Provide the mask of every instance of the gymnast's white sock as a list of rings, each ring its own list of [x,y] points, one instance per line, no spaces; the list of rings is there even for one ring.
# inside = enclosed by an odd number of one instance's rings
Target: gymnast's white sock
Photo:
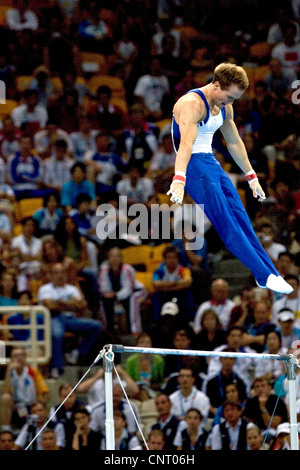
[[[281,276],[277,276],[271,273],[268,277],[266,284],[266,287],[276,292],[288,294],[292,292],[293,292],[293,290],[292,286],[285,281]]]

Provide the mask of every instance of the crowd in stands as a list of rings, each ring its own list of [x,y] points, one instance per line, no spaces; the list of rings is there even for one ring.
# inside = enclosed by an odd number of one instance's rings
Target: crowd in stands
[[[0,9],[0,81],[5,84],[6,103],[0,104],[0,309],[0,341],[22,341],[22,345],[7,346],[8,363],[0,366],[0,450],[69,450],[106,449],[104,375],[101,366],[70,395],[75,384],[68,383],[64,376],[67,365],[89,366],[105,343],[122,342],[147,347],[251,353],[286,354],[300,345],[300,123],[298,81],[300,77],[300,2],[296,0],[265,0],[263,10],[257,1],[135,0],[120,1],[66,0],[3,0]],[[283,361],[242,358],[143,354],[133,354],[127,358],[120,358],[113,387],[116,450],[141,450],[147,448],[131,412],[133,408],[151,450],[290,450],[289,393]],[[210,83],[215,65],[227,61],[244,66],[251,84],[243,96],[234,103],[234,118],[251,162],[268,197],[262,203],[254,199],[243,174],[229,155],[220,132],[214,135],[213,152],[239,193],[259,239],[280,273],[295,288],[291,294],[278,294],[259,288],[250,274],[235,296],[225,274],[215,276],[223,260],[232,258],[209,221],[186,193],[182,206],[172,206],[166,194],[174,171],[175,154],[170,133],[173,103],[186,91]],[[29,349],[23,344],[29,339],[29,316],[4,308],[37,305],[45,306],[51,313],[52,356],[45,368],[31,366]],[[51,378],[59,388],[59,401],[53,404],[47,382]],[[296,368],[297,406],[300,432],[300,374]],[[67,348],[68,334],[72,334],[72,347]],[[125,387],[131,406],[122,394]],[[38,325],[43,323],[43,316],[37,316]],[[45,429],[35,437],[53,414]]]

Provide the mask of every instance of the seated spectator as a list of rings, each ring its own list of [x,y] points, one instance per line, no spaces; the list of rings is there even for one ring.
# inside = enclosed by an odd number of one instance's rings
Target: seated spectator
[[[23,97],[24,103],[19,105],[15,107],[11,114],[11,117],[14,123],[17,128],[22,128],[22,130],[33,136],[36,132],[45,127],[48,120],[48,112],[46,108],[38,104],[38,95],[36,91],[27,89],[23,93]]]
[[[102,436],[99,432],[94,431],[89,428],[90,416],[89,411],[85,408],[79,408],[73,412],[73,420],[76,428],[73,437],[71,446],[71,450],[82,450],[99,451],[101,442]]]
[[[296,23],[291,22],[287,22],[282,32],[283,34],[283,40],[276,45],[272,50],[271,57],[279,59],[284,69],[291,70],[297,74],[298,77],[300,62],[300,44],[296,41],[297,31]]]
[[[254,318],[254,322],[249,327],[246,331],[243,336],[243,342],[244,346],[248,345],[258,353],[264,352],[265,347],[265,339],[267,332],[276,329],[276,325],[271,323],[269,319],[270,317],[270,309],[268,305],[264,302],[256,302],[253,313]]]
[[[135,334],[141,332],[140,302],[145,297],[145,290],[143,284],[136,280],[136,275],[133,267],[123,262],[121,249],[114,247],[109,250],[107,258],[100,266],[98,281],[100,293],[102,297],[101,302],[106,322],[106,328],[108,332],[114,335],[115,331],[114,327],[116,311],[120,304],[125,312],[127,325],[126,330]]]
[[[53,88],[49,70],[43,65],[38,66],[33,72],[33,78],[30,83],[28,88],[34,90],[38,91],[38,104],[46,108],[47,108],[50,101],[54,93],[54,86]]]
[[[47,403],[49,396],[49,389],[43,376],[37,368],[27,365],[26,350],[19,346],[12,348],[10,356],[11,360],[7,366],[3,383],[1,394],[0,421],[2,425],[9,429],[16,426],[18,430],[23,426],[30,411],[30,406],[39,401]]]
[[[66,144],[65,151],[69,157],[70,155],[71,157],[73,149],[71,140],[69,134],[64,130],[59,128],[57,123],[54,119],[49,119],[46,124],[45,129],[39,130],[34,134],[33,139],[34,146],[38,154],[42,160],[50,157],[56,151],[55,145],[57,141],[64,141]]]
[[[293,270],[294,256],[293,254],[287,251],[283,252],[278,255],[277,266],[276,266],[279,273],[284,279],[288,274],[293,274]]]
[[[37,402],[30,406],[30,414],[27,418],[26,422],[18,434],[16,439],[15,444],[18,450],[24,450],[30,445],[29,450],[42,450],[41,440],[43,435],[41,434],[33,441],[36,435],[42,428],[48,420],[48,410],[46,406],[43,402]],[[56,423],[51,421],[47,424],[47,428],[48,428],[54,431],[56,438],[56,442],[58,449],[63,449],[65,446],[65,433],[63,425],[60,423]]]
[[[64,372],[64,365],[63,342],[65,331],[69,331],[78,332],[82,337],[77,349],[73,350],[69,359],[75,364],[79,359],[79,355],[81,360],[87,355],[98,338],[102,329],[102,325],[99,321],[83,317],[88,304],[77,287],[66,282],[66,271],[62,263],[56,263],[52,269],[52,282],[42,285],[38,291],[38,302],[50,310],[52,317],[51,323],[52,331],[52,350],[53,352],[51,364],[52,369],[51,374],[53,378],[57,378]],[[81,317],[76,317],[76,315],[81,315]]]
[[[163,118],[163,113],[162,104],[164,96],[170,92],[170,85],[167,76],[163,74],[162,62],[159,56],[155,55],[150,58],[149,70],[138,78],[133,92],[135,97],[145,106],[147,118],[151,121],[157,121]]]
[[[0,132],[0,146],[1,154],[6,163],[9,156],[16,153],[16,152],[20,151],[20,144],[19,142],[22,135],[21,130],[16,127],[10,115],[8,115],[2,119],[2,128]],[[2,182],[5,183],[4,179]]]
[[[154,195],[154,185],[153,181],[149,178],[145,176],[141,172],[140,168],[136,167],[132,164],[129,164],[126,169],[121,180],[117,182],[116,188],[116,192],[121,196],[127,196],[127,203],[129,206],[133,204],[141,203],[142,204],[148,202],[152,195]]]
[[[295,320],[294,327],[297,335],[299,334],[300,330],[299,314],[300,288],[299,290],[300,284],[299,278],[297,275],[289,274],[284,278],[293,286],[293,292],[289,294],[285,294],[279,299],[274,302],[272,306],[272,314],[271,319],[272,323],[278,325],[278,314],[283,308],[287,308],[292,310],[294,314]]]
[[[264,375],[269,381],[271,385],[282,375],[283,369],[283,364],[279,361],[275,359],[261,359],[257,361],[254,373],[255,378],[260,377]],[[287,354],[287,349],[282,347],[281,340],[281,334],[276,330],[270,330],[265,336],[264,349],[264,353],[269,354]]]
[[[229,400],[233,400],[241,405],[242,409],[244,409],[245,405],[246,399],[242,400],[240,398],[240,394],[238,386],[236,382],[234,381],[233,383],[229,383],[229,384],[225,386],[225,401]],[[223,404],[218,407],[215,415],[211,424],[213,428],[214,424],[220,424],[225,420],[223,410]]]
[[[165,438],[163,432],[159,429],[152,429],[149,434],[147,440],[147,445],[149,450],[164,450],[165,448]]]
[[[295,341],[300,341],[300,336],[298,329],[298,334],[294,328],[295,318],[293,311],[287,308],[282,308],[278,313],[278,322],[280,330],[282,345],[283,348],[289,349]]]
[[[53,235],[51,235],[44,238],[42,244],[42,249],[41,262],[39,274],[42,285],[52,281],[52,267],[58,262],[62,263],[66,270],[67,283],[72,284],[77,283],[77,277],[78,269],[76,265],[75,260],[70,257],[66,256],[62,247],[56,240]]]
[[[25,197],[40,197],[42,193],[39,189],[41,181],[41,162],[39,157],[35,156],[32,150],[32,138],[24,133],[20,141],[20,151],[17,152],[9,157],[7,166],[8,180],[11,185],[17,199],[21,199]]]
[[[236,301],[236,305],[232,308],[229,322],[228,327],[234,326],[238,326],[246,328],[253,322],[253,310],[255,303],[255,293],[254,288],[250,286],[246,286],[241,289],[240,295],[238,301]]]
[[[198,333],[193,336],[191,348],[197,350],[211,351],[222,345],[226,343],[226,333],[221,324],[218,316],[214,309],[208,308],[203,313],[201,320],[201,329]]]
[[[139,387],[139,393],[135,398],[142,401],[146,399],[152,398],[155,393],[152,393],[160,390],[164,380],[164,360],[162,356],[149,354],[137,354],[139,353],[130,355],[126,360],[125,369],[127,373],[136,383]],[[136,347],[151,348],[152,344],[151,338],[145,333],[141,333],[136,342]]]
[[[61,205],[65,210],[68,213],[72,208],[76,208],[76,200],[77,196],[81,193],[86,193],[90,195],[92,202],[92,206],[96,208],[96,202],[95,185],[90,181],[86,180],[86,175],[87,169],[85,164],[81,162],[76,162],[71,168],[71,180],[63,184],[61,191]]]
[[[79,234],[89,240],[93,241],[93,242],[98,244],[99,240],[96,236],[96,229],[94,225],[94,212],[91,208],[91,198],[89,194],[85,193],[82,193],[77,196],[76,203],[76,209],[71,210],[68,215],[73,218],[78,230]]]
[[[149,123],[146,118],[144,107],[140,103],[135,103],[130,106],[128,113],[129,113],[129,125],[124,129],[122,134],[118,140],[118,149],[120,154],[124,160],[140,168],[142,172],[148,169],[152,157],[158,149],[158,144],[157,127],[153,124]]]
[[[105,400],[105,392],[104,371],[103,366],[97,370],[93,376],[82,381],[79,385],[77,391],[82,394],[87,394],[87,406],[90,410],[92,406],[100,401]],[[118,374],[121,380],[126,393],[129,397],[133,397],[139,394],[139,388],[135,381],[131,378],[121,366],[118,363],[115,367]],[[117,378],[113,370],[113,381],[117,382]]]
[[[127,421],[125,414],[120,410],[114,410],[114,420],[115,442],[115,449],[120,451],[137,450],[142,450],[142,445],[141,447],[138,437],[128,432]],[[101,444],[101,450],[106,450],[106,438],[103,438]]]
[[[158,413],[158,418],[157,422],[152,425],[150,432],[155,430],[159,430],[163,433],[164,443],[163,450],[175,450],[175,447],[173,443],[179,424],[181,421],[175,416],[171,413],[172,403],[168,395],[161,393],[155,399],[156,408]],[[148,437],[149,440],[150,433]]]
[[[259,240],[271,259],[276,263],[278,259],[279,254],[286,251],[286,247],[281,243],[275,242],[276,234],[275,229],[271,222],[266,222],[262,224],[258,224],[257,229],[257,233]]]
[[[276,430],[276,437],[272,443],[271,444],[269,450],[291,450],[290,429],[290,423],[288,422],[283,423],[283,422],[278,425],[278,426]]]
[[[245,400],[249,397],[250,389],[250,385],[245,378],[232,370],[236,361],[235,357],[220,357],[219,359],[221,363],[221,370],[216,370],[215,375],[208,375],[203,384],[202,390],[208,397],[210,401],[210,412],[215,415],[219,406],[223,405],[225,394],[225,389],[226,385],[231,384],[234,380],[237,385],[239,391],[240,399]],[[234,350],[228,347],[223,351],[228,352],[233,352]]]
[[[41,448],[40,450],[50,451],[52,450],[56,451],[59,450],[63,450],[57,444],[57,440],[55,430],[54,430],[47,427],[41,432],[41,437],[40,442]]]
[[[53,147],[53,151],[52,155],[44,160],[42,166],[42,182],[46,189],[54,191],[60,192],[64,184],[68,183],[71,179],[71,169],[74,164],[74,160],[68,157],[67,150],[67,142],[62,139],[55,141]]]
[[[6,214],[9,219],[9,220],[13,227],[15,221],[13,217],[14,207],[14,203],[16,200],[15,194],[13,189],[12,189],[11,185],[4,183],[0,183],[0,210],[5,214]]]
[[[83,3],[80,12],[80,20],[78,26],[78,36],[81,50],[88,51],[98,52],[102,53],[106,52],[107,40],[111,35],[111,30],[109,26],[100,16],[100,8],[96,1],[90,0],[87,2]]]
[[[35,211],[32,217],[36,221],[37,227],[36,234],[40,237],[45,235],[54,234],[57,227],[58,223],[63,216],[63,212],[60,208],[60,198],[58,192],[55,191],[44,196],[43,207]]]
[[[217,279],[212,282],[211,287],[211,299],[203,302],[199,307],[196,313],[194,321],[194,330],[196,334],[200,331],[200,326],[201,318],[203,313],[207,308],[211,308],[217,312],[220,321],[224,330],[228,327],[228,325],[232,308],[235,306],[234,302],[228,298],[229,286],[227,282],[223,279]]]
[[[173,348],[173,340],[175,332],[185,324],[179,318],[179,309],[176,301],[166,302],[162,307],[160,315],[160,320],[155,324],[152,327],[149,331],[149,334],[152,340],[153,347],[158,348]],[[166,360],[167,358],[170,356],[166,356]]]
[[[19,250],[22,256],[22,263],[21,267],[29,279],[33,276],[39,272],[40,266],[40,260],[42,247],[42,243],[41,239],[35,236],[36,227],[37,225],[35,220],[31,215],[22,220],[22,233],[19,235],[12,238],[11,244],[11,248]]]
[[[195,309],[191,288],[192,281],[191,271],[187,268],[183,267],[179,262],[179,254],[177,249],[173,246],[169,246],[164,250],[163,255],[164,262],[157,268],[153,274],[153,281],[154,293],[152,294],[153,312],[153,320],[155,321],[159,320],[162,305],[166,302],[172,300],[174,297],[178,299],[178,305],[180,313],[184,313],[184,318],[187,323],[189,319],[194,319]]]
[[[115,139],[119,137],[122,133],[127,124],[127,117],[124,111],[117,105],[111,102],[112,96],[112,91],[110,87],[106,85],[102,85],[98,87],[95,98],[95,104],[92,104],[88,110],[89,120],[91,121],[93,128],[105,131]]]
[[[95,142],[96,148],[95,152],[91,151],[87,151],[84,157],[84,162],[87,166],[88,178],[95,184],[96,194],[99,196],[108,191],[115,190],[117,181],[121,176],[125,169],[125,164],[120,156],[110,150],[109,135],[106,131],[101,130],[95,137]]]
[[[15,273],[12,269],[6,269],[1,273],[0,288],[0,307],[7,306],[12,306],[18,304],[18,290],[17,281]]]
[[[270,435],[269,439],[275,435],[277,427],[279,424],[287,421],[288,411],[282,399],[273,394],[272,386],[269,381],[265,376],[261,376],[254,379],[252,387],[254,392],[254,396],[247,399],[243,415],[247,419],[259,427],[260,430],[264,435],[267,429]]]
[[[13,220],[11,216],[11,214],[7,214],[7,212],[5,208],[7,207],[5,203],[4,206],[4,211],[2,208],[0,204],[0,236],[2,240],[11,240],[11,239],[13,235]]]
[[[268,91],[274,94],[277,98],[285,97],[292,87],[292,83],[297,79],[297,75],[294,71],[283,68],[281,61],[277,58],[271,58],[269,65],[270,72],[266,75],[264,79],[267,86]]]
[[[7,319],[7,324],[16,326],[18,325],[23,326],[31,324],[31,318],[29,313],[14,313],[16,314],[9,315]],[[13,340],[22,341],[27,341],[31,336],[31,331],[24,329],[11,329],[10,332]],[[33,305],[33,300],[32,295],[30,291],[26,290],[18,293],[18,306],[29,306]],[[36,325],[42,325],[45,323],[43,314],[37,314],[35,318],[36,318]],[[44,330],[40,328],[37,332],[37,341],[43,341],[44,337]]]
[[[203,419],[202,413],[196,408],[191,408],[187,411],[185,419],[186,425],[178,430],[174,440],[174,444],[178,450],[182,450],[187,452],[193,450],[202,451],[200,450],[205,450],[205,446],[208,435],[208,431],[204,429],[203,424],[204,424]]]
[[[2,88],[5,87],[5,95],[6,99],[11,99],[19,102],[19,92],[16,85],[16,67],[12,64],[10,64],[10,55],[8,51],[0,51],[0,76],[1,84]]]
[[[73,152],[73,157],[75,161],[83,161],[85,154],[89,151],[96,152],[96,147],[95,138],[99,131],[97,129],[93,129],[91,121],[88,116],[80,116],[78,122],[78,130],[70,133],[70,139],[72,144]]]
[[[140,423],[140,416],[137,407],[134,402],[130,401],[130,405],[124,397],[123,399],[123,391],[119,383],[113,383],[113,408],[114,412],[118,410],[123,412],[125,416],[127,423],[127,428],[129,433],[134,435],[137,433],[138,429],[136,422],[133,416],[132,409],[136,417],[138,423]],[[91,417],[90,428],[95,431],[100,431],[104,436],[105,432],[105,400],[101,400],[92,407],[91,412]]]
[[[171,413],[181,420],[185,419],[187,411],[192,407],[198,409],[201,413],[205,423],[209,414],[210,406],[210,400],[208,396],[203,392],[197,389],[194,384],[195,382],[195,377],[192,369],[184,369],[184,368],[179,371],[178,381],[179,385],[179,390],[175,391],[169,396],[172,406]]]
[[[221,450],[225,451],[234,450],[247,450],[247,420],[242,415],[243,411],[239,403],[231,400],[226,400],[223,405],[223,411],[225,420],[221,424],[217,424],[213,427],[207,443],[207,448],[210,450]]]
[[[248,423],[247,428],[247,450],[255,450],[253,451],[262,450],[268,450],[269,446],[264,443],[264,439],[262,434],[257,426],[251,423]]]
[[[13,8],[7,9],[6,20],[8,28],[12,31],[20,31],[26,29],[34,31],[38,29],[39,25],[39,21],[38,17],[32,10],[28,8],[27,2],[23,0],[13,0],[12,4]]]
[[[13,432],[9,431],[4,431],[0,432],[0,451],[5,450],[16,450],[16,447],[14,441],[14,436]]]
[[[163,193],[167,192],[170,179],[172,178],[174,171],[175,157],[175,153],[170,132],[164,131],[162,130],[159,137],[159,148],[153,155],[150,162],[149,168],[145,176],[151,178],[155,181],[155,188],[158,193]]]

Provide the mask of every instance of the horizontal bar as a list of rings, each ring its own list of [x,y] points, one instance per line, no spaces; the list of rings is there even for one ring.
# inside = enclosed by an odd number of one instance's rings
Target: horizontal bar
[[[293,355],[288,355],[257,353],[241,353],[237,352],[215,351],[182,350],[174,349],[153,348],[139,347],[135,347],[119,345],[106,345],[103,349],[108,349],[115,353],[134,353],[168,355],[194,356],[217,357],[227,357],[242,358],[265,359],[272,359],[288,361],[293,361]]]

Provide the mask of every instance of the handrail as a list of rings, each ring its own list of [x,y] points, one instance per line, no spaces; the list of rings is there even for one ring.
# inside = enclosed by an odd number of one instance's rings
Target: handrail
[[[30,354],[27,358],[27,362],[34,367],[41,364],[46,364],[50,361],[52,352],[51,341],[51,315],[49,309],[41,305],[35,305],[33,306],[10,306],[0,307],[0,314],[7,316],[16,313],[25,314],[29,314],[30,321],[28,325],[12,325],[0,323],[0,335],[2,331],[25,330],[29,330],[30,334],[29,339],[24,341],[20,340],[4,340],[5,349],[9,346],[20,346],[30,350]],[[37,324],[37,315],[41,313],[44,317],[44,324]],[[6,356],[1,358],[1,364],[7,364],[10,359]],[[43,330],[43,340],[38,340],[38,330]]]

